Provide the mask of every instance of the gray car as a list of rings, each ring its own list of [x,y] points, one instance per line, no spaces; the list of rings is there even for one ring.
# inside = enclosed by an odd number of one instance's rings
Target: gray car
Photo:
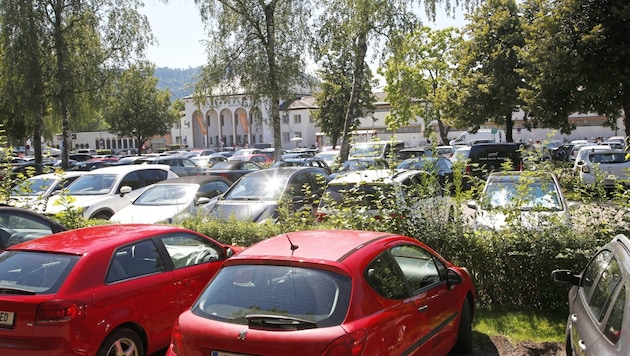
[[[579,275],[569,270],[556,270],[552,272],[553,281],[572,285],[569,294],[569,315],[566,328],[566,355],[628,355],[630,351],[630,339],[627,334],[630,329],[630,318],[624,318],[626,307],[630,307],[626,287],[630,287],[630,241],[624,234],[616,236],[596,253]]]

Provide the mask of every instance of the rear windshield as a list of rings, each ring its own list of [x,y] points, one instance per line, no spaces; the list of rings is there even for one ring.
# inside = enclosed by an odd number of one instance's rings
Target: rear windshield
[[[260,326],[265,328],[294,329],[332,326],[340,324],[345,317],[349,304],[351,281],[349,277],[322,270],[299,267],[263,265],[237,265],[223,268],[206,288],[191,309],[194,314],[206,318],[237,324],[248,324],[252,327]]]
[[[0,294],[49,294],[56,293],[67,276],[78,260],[80,256],[39,252],[15,251],[5,251],[0,254]]]
[[[624,163],[630,161],[630,153],[626,152],[617,152],[613,153],[591,153],[588,158],[590,162],[595,163],[602,163],[606,164],[613,163]]]

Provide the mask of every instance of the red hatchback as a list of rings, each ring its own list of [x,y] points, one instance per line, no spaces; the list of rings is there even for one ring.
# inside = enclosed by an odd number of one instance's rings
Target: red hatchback
[[[475,290],[469,274],[465,268],[456,267],[425,245],[414,239],[389,233],[377,232],[332,230],[328,231],[304,231],[285,234],[260,242],[227,261],[189,310],[181,314],[173,326],[172,340],[166,355],[192,356],[297,355],[445,355],[451,351],[468,352],[472,349],[472,320],[475,303]]]
[[[59,233],[9,247],[0,254],[0,355],[146,355],[167,347],[173,322],[181,312],[187,309],[226,259],[235,252],[233,247],[223,245],[204,235],[179,227],[137,224],[96,226]]]

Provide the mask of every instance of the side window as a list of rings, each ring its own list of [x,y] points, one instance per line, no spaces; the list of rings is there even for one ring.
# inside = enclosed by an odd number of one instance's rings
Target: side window
[[[165,270],[165,267],[161,257],[153,241],[149,240],[145,240],[117,249],[110,264],[106,278],[106,282],[110,283],[145,275],[161,272]]]
[[[321,173],[317,172],[309,172],[309,174],[316,187],[318,187],[318,190],[323,190],[326,186],[327,184],[327,180],[325,175]]]
[[[603,250],[595,256],[587,266],[584,271],[582,276],[580,285],[580,289],[583,294],[584,299],[588,301],[590,298],[592,289],[594,285],[597,278],[601,275],[603,270],[606,266],[607,262],[610,258],[611,252],[607,250]]]
[[[389,299],[402,299],[407,297],[408,295],[405,282],[399,272],[395,262],[387,252],[385,252],[376,257],[367,267],[365,274],[366,282],[380,295]]]
[[[176,269],[218,260],[223,256],[221,247],[209,241],[198,236],[182,233],[170,235],[162,236],[161,239]]]
[[[134,190],[139,188],[143,186],[137,171],[135,171],[127,174],[123,179],[117,190],[117,193],[119,193],[122,186],[129,186]]]
[[[293,194],[293,196],[300,196],[304,195],[305,188],[310,190],[310,183],[307,174],[303,173],[298,173],[292,177],[288,187],[289,188],[288,193]]]
[[[396,262],[400,268],[413,294],[424,288],[438,283],[446,277],[441,273],[445,272],[445,267],[439,261],[435,260],[432,254],[425,250],[416,246],[406,245],[392,247],[390,251]]]
[[[189,160],[182,160],[182,165],[186,167],[195,167],[195,166],[194,162],[193,162]]]
[[[149,185],[168,179],[168,172],[164,170],[160,169],[147,169],[145,170],[138,171],[141,178],[144,183],[143,187]]]
[[[607,266],[603,271],[593,290],[592,296],[589,302],[589,306],[594,315],[601,323],[609,306],[613,295],[622,278],[622,274],[616,259],[612,258]]]
[[[605,335],[611,342],[616,343],[619,339],[622,329],[622,324],[624,309],[626,302],[626,289],[624,285],[617,297],[609,314],[608,320],[604,329]]]
[[[201,186],[199,190],[197,195],[199,196],[211,198],[216,196],[225,192],[229,187],[225,182],[221,181],[213,181]]]

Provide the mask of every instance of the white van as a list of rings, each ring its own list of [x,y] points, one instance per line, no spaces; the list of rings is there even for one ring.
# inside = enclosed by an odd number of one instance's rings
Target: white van
[[[461,134],[455,139],[450,141],[449,143],[451,146],[460,145],[468,145],[472,142],[480,142],[481,139],[484,142],[505,142],[505,134],[504,130],[498,129],[480,129],[475,133],[470,132],[472,131],[467,131]]]
[[[369,142],[359,142],[352,145],[349,152],[349,159],[360,158],[372,158],[389,159],[397,156],[398,152],[405,147],[404,142],[400,141],[371,141]]]

